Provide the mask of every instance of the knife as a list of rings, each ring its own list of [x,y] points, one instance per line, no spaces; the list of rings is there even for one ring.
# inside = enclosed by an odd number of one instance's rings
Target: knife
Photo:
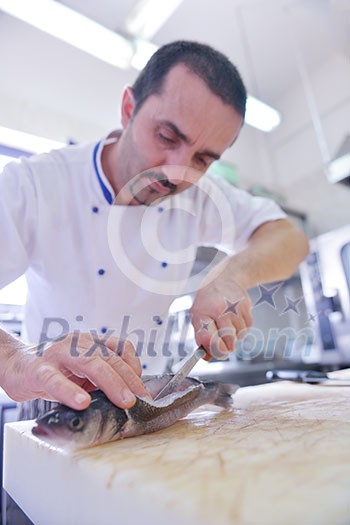
[[[156,400],[167,395],[175,390],[184,380],[199,360],[205,356],[206,352],[203,347],[198,347],[189,359],[187,359],[177,372],[172,378],[154,398]]]
[[[266,372],[266,377],[269,381],[273,381],[286,380],[304,383],[317,384],[321,383],[325,385],[327,384],[335,386],[350,386],[350,379],[334,378],[329,374],[325,372],[314,371],[292,370],[270,370]]]

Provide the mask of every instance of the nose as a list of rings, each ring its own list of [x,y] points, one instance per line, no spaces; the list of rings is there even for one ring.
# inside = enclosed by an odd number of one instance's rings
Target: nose
[[[187,168],[188,167],[180,165],[168,164],[162,167],[162,171],[164,174],[167,180],[172,184],[176,185],[176,186],[184,181],[187,177],[186,176]]]
[[[165,160],[166,164],[164,165],[162,170],[170,182],[176,185],[185,182],[192,184],[198,181],[203,173],[194,167],[193,166],[193,151],[185,147],[173,152],[169,152]]]
[[[192,165],[192,157],[193,153],[190,147],[186,145],[181,145],[181,146],[171,151],[167,151],[165,160],[167,164],[173,166],[177,166],[188,167]]]

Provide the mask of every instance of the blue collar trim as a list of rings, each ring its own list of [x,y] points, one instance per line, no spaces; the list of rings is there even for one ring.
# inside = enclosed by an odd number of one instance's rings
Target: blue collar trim
[[[102,142],[98,142],[95,147],[93,153],[93,161],[96,174],[98,180],[105,198],[109,204],[113,204],[113,196],[104,183],[100,175],[98,167],[97,159],[97,155],[99,147],[101,143]]]

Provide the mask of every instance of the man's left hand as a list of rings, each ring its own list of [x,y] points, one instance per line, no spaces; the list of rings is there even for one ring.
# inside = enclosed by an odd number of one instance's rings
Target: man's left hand
[[[228,353],[234,351],[237,339],[244,334],[244,330],[252,326],[252,318],[251,313],[252,305],[247,292],[237,283],[231,279],[226,279],[221,275],[208,284],[201,288],[197,293],[190,312],[195,331],[195,335],[197,344],[203,346],[209,355],[216,359],[225,359]]]

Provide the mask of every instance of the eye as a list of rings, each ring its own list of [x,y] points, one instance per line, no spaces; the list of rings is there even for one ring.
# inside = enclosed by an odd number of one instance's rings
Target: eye
[[[196,157],[196,162],[203,167],[207,167],[208,165],[208,161],[203,157],[200,156]]]
[[[160,140],[164,143],[168,145],[174,145],[176,142],[173,137],[171,137],[160,132],[158,132],[158,136]]]
[[[85,424],[85,422],[83,418],[79,416],[74,416],[68,421],[68,425],[71,430],[74,431],[78,431],[82,430]]]

